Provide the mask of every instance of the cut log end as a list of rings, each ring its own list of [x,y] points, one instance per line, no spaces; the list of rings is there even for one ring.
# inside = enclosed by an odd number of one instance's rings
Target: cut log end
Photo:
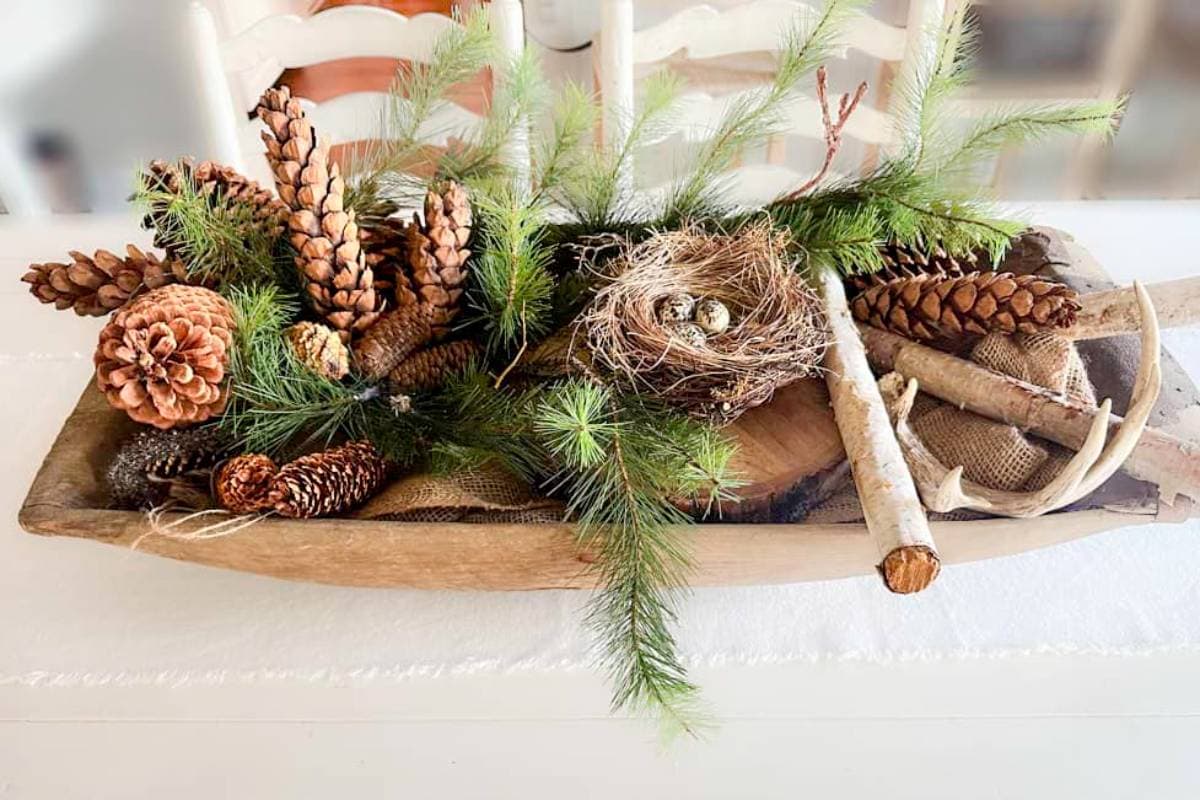
[[[940,572],[940,559],[936,552],[929,547],[917,545],[897,547],[885,557],[879,568],[888,589],[894,593],[907,594],[922,591],[932,584]]]

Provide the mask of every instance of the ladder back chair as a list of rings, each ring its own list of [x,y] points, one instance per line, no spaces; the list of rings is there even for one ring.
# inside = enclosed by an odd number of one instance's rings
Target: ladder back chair
[[[387,9],[369,6],[339,6],[310,15],[278,14],[265,16],[231,36],[222,32],[211,10],[199,1],[190,6],[190,22],[195,49],[195,65],[206,112],[210,157],[231,165],[267,186],[272,178],[263,153],[259,133],[262,125],[252,116],[260,94],[277,80],[284,70],[356,57],[386,57],[421,63],[428,62],[435,39],[458,22],[443,14],[423,13],[408,17]],[[319,103],[301,100],[319,135],[339,144],[373,139],[389,97],[384,91],[350,92]],[[494,0],[488,7],[504,56],[517,56],[524,48],[523,15],[520,0]],[[466,134],[481,123],[480,116],[450,101],[440,106],[424,130],[431,145],[444,146],[449,138]],[[528,146],[524,131],[513,131],[505,156],[521,174],[527,174]]]
[[[798,20],[815,21],[821,10],[798,0],[755,0],[720,10],[707,4],[688,7],[652,26],[634,30],[634,0],[603,0],[598,74],[604,109],[603,124],[606,137],[621,139],[627,132],[635,107],[635,68],[639,65],[655,64],[683,51],[688,60],[777,51],[782,35]],[[847,27],[842,50],[855,50],[895,65],[897,75],[914,68],[937,46],[933,31],[943,20],[945,0],[910,0],[906,25],[899,28],[862,13]],[[734,200],[741,203],[763,202],[797,186],[810,177],[783,164],[783,149],[777,140],[768,147],[768,163],[739,166],[728,173]],[[716,123],[741,92],[712,95],[700,88],[685,91],[674,114],[657,139],[679,136],[686,144],[711,139]],[[843,134],[873,148],[886,150],[892,143],[893,127],[889,113],[863,104],[849,120]],[[786,105],[785,118],[789,135],[820,141],[825,135],[817,99],[795,91]],[[632,170],[621,176],[627,188],[636,185]],[[666,191],[667,186],[643,187],[650,193]]]

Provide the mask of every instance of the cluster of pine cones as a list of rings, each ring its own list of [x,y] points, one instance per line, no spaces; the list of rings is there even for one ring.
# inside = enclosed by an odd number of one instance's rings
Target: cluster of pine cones
[[[446,341],[465,288],[472,216],[466,190],[452,181],[430,189],[425,199],[423,220],[416,214],[408,226],[389,219],[360,231],[353,211],[345,210],[345,184],[337,164],[329,161],[327,144],[319,141],[298,100],[285,87],[266,90],[256,110],[268,129],[262,135],[280,199],[291,209],[287,228],[309,303],[323,320],[323,325],[303,324],[288,333],[299,360],[318,373],[337,381],[351,368],[369,380],[386,380],[392,394],[399,395],[436,387],[448,375],[462,369],[480,350],[470,341]]]
[[[915,340],[939,344],[955,344],[964,338],[992,333],[1026,334],[1070,328],[1080,308],[1076,292],[1063,284],[1034,275],[1019,275],[978,269],[980,259],[974,254],[959,258],[952,257],[939,244],[925,249],[892,242],[881,251],[885,267],[878,272],[847,279],[851,310],[857,320]]]

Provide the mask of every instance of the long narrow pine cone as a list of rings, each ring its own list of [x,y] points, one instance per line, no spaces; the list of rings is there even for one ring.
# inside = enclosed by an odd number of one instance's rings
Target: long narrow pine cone
[[[467,275],[466,262],[470,255],[467,245],[471,234],[472,218],[470,203],[465,189],[453,181],[449,181],[443,186],[431,188],[427,193],[424,206],[425,218],[423,223],[414,213],[413,224],[408,227],[409,261],[413,285],[420,301],[433,309],[434,333],[439,338],[447,333],[449,324],[457,314]]]
[[[385,304],[383,295],[376,292],[374,276],[362,249],[354,213],[344,209],[345,185],[337,165],[328,163],[328,145],[319,142],[297,99],[292,98],[287,87],[267,89],[256,110],[269,129],[263,136],[279,195],[292,211],[288,225],[291,243],[298,253],[296,263],[305,283],[305,292],[314,308],[344,341],[368,329],[377,320]]]
[[[177,195],[183,191],[185,181],[190,183],[191,191],[209,198],[211,203],[223,202],[243,206],[249,210],[252,223],[266,236],[273,239],[283,235],[291,210],[269,190],[244,176],[232,167],[206,160],[197,164],[185,157],[176,163],[159,160],[151,161],[142,175],[143,185],[151,191]],[[177,238],[177,232],[172,231],[165,203],[154,202],[143,221],[143,226],[156,230],[155,245],[164,248]]]
[[[473,341],[457,341],[437,345],[415,353],[388,373],[389,388],[393,394],[407,394],[435,389],[441,386],[447,378],[464,371],[471,362],[481,354],[481,347]]]
[[[276,473],[269,495],[271,506],[282,516],[296,518],[309,518],[339,513],[350,510],[365,500],[381,486],[387,475],[388,463],[368,441],[356,441],[338,447],[301,457],[285,465]]]
[[[909,278],[921,275],[931,275],[937,277],[955,277],[978,270],[979,257],[974,252],[959,256],[951,255],[938,243],[925,247],[892,241],[878,249],[884,264],[883,268],[873,273],[850,276],[846,282],[851,296],[868,288],[901,278]]]
[[[98,250],[90,257],[78,251],[70,251],[71,263],[31,264],[21,280],[29,284],[31,293],[42,303],[53,303],[58,310],[73,309],[78,316],[103,316],[124,305],[134,296],[146,289],[154,289],[172,283],[185,281],[186,270],[181,262],[170,258],[164,262],[152,253],[145,253],[133,245],[127,245],[127,255],[123,258],[107,250]]]
[[[433,334],[430,310],[424,305],[413,305],[391,310],[383,315],[354,346],[355,368],[361,376],[370,380],[381,379],[416,350],[431,341]]]
[[[983,335],[989,333],[1030,333],[1070,327],[1079,308],[1076,292],[1064,285],[1033,275],[1018,276],[1011,273],[974,272],[956,277],[917,276],[897,279],[867,289],[850,303],[855,319],[916,340],[952,340],[968,335]]]

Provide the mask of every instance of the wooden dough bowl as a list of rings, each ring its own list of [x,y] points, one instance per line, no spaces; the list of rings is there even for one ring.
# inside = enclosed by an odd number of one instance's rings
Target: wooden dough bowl
[[[351,586],[495,590],[576,589],[594,586],[591,555],[577,544],[570,524],[409,523],[339,519],[301,521],[271,518],[230,536],[190,541],[149,534],[143,514],[108,509],[103,476],[115,447],[134,427],[89,384],[46,457],[19,514],[20,523],[29,533],[76,537],[177,559],[282,578]],[[804,513],[848,479],[843,455],[822,382],[808,380],[783,389],[769,405],[750,411],[731,428],[741,444],[741,465],[751,479],[742,502],[719,523],[688,528],[696,570],[690,581],[695,586],[767,584],[842,578],[873,573],[881,557],[862,523],[804,524]],[[931,523],[944,565],[974,561],[1045,547],[1114,528],[1158,521],[1178,521],[1190,515],[1191,505],[1186,499],[1160,508],[1155,488],[1123,477],[1114,490],[1104,486],[1092,502],[1034,520],[985,519]],[[1005,267],[1017,271],[1050,271],[1089,289],[1105,288],[1104,276],[1087,255],[1065,235],[1040,229],[1032,246],[1018,247]],[[1184,427],[1182,410],[1197,403],[1196,389],[1168,357],[1164,359],[1164,392],[1152,423],[1190,439],[1200,438]],[[1083,355],[1093,369],[1115,370],[1121,359],[1100,349]],[[1123,403],[1129,392],[1109,388],[1093,374],[1099,393]],[[755,519],[800,519],[790,523],[749,522]]]

